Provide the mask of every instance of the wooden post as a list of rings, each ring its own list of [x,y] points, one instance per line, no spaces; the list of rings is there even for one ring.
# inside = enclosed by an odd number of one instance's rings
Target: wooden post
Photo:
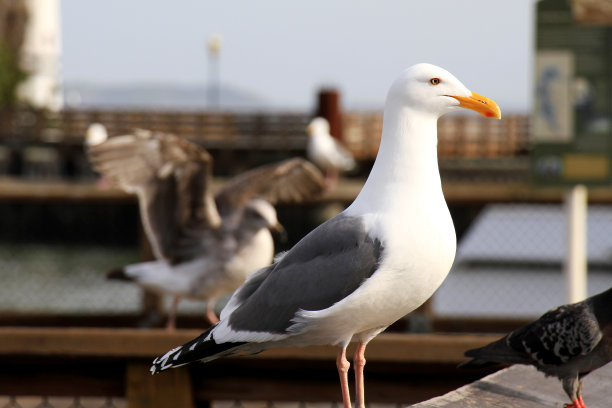
[[[318,94],[318,106],[316,112],[316,116],[324,117],[330,122],[330,131],[331,135],[339,140],[343,140],[342,117],[342,113],[340,105],[340,93],[334,89],[321,89]]]
[[[127,408],[165,408],[170,407],[193,408],[195,407],[191,380],[188,369],[184,367],[169,370],[152,376],[149,370],[150,363],[137,362],[132,362],[127,364],[126,383]]]
[[[565,199],[565,203],[567,218],[567,249],[564,270],[566,284],[567,302],[572,303],[586,299],[587,293],[587,188],[583,185],[576,185],[570,189]]]

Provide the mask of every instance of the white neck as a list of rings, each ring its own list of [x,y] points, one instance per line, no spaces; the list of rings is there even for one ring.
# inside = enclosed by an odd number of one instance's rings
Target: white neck
[[[442,191],[437,159],[437,115],[414,111],[408,108],[397,108],[387,104],[384,114],[382,136],[379,150],[376,160],[369,176],[359,195],[346,212],[356,215],[383,210],[391,210],[401,208],[408,201],[418,200],[421,196],[425,199],[431,199],[431,194],[442,196]]]

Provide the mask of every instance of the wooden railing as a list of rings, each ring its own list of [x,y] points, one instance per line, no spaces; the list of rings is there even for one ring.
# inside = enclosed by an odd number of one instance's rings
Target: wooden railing
[[[510,158],[525,155],[529,149],[529,118],[525,115],[509,115],[498,121],[489,119],[474,115],[446,116],[438,121],[438,153],[441,160],[452,158],[472,159],[477,158]],[[382,115],[378,113],[344,113],[344,142],[357,157],[363,159],[376,157],[382,129]]]
[[[80,329],[0,328],[0,395],[15,396],[27,395],[50,396],[101,396],[126,398],[128,408],[161,407],[195,407],[206,401],[271,401],[330,402],[341,400],[335,364],[336,348],[329,346],[272,349],[254,356],[225,358],[206,364],[195,364],[151,376],[148,369],[152,358],[198,335],[200,331],[194,330],[179,331],[123,329]],[[463,360],[463,353],[466,349],[482,345],[500,336],[450,335],[416,335],[382,334],[370,343],[367,350],[366,395],[369,402],[409,404],[442,394],[479,378],[484,374],[457,370],[455,365]]]
[[[104,123],[110,135],[126,133],[135,128],[142,128],[174,133],[199,142],[206,148],[239,150],[246,149],[287,151],[304,150],[306,142],[305,127],[311,115],[305,114],[252,114],[196,112],[186,113],[174,112],[134,111],[67,110],[58,112],[0,111],[0,142],[15,141],[30,143],[82,144],[86,129],[93,122]],[[528,116],[522,115],[511,115],[497,121],[471,115],[443,117],[439,122],[439,153],[441,158],[481,158],[512,157],[526,153],[529,148]],[[343,141],[358,159],[371,160],[376,156],[382,128],[382,115],[378,113],[344,113],[343,117]]]

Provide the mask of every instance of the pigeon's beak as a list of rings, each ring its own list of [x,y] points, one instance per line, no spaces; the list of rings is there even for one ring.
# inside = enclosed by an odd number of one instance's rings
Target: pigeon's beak
[[[457,99],[459,102],[459,106],[475,111],[486,117],[492,118],[501,119],[501,111],[497,104],[492,100],[488,98],[472,92],[471,96],[467,97],[451,95],[445,95]]]
[[[287,232],[283,226],[283,225],[278,222],[276,224],[270,227],[270,231],[276,236],[278,237],[279,241],[283,243],[287,242],[288,238]]]

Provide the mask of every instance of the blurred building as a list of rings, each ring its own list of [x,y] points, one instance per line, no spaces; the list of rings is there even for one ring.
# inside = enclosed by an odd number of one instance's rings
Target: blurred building
[[[534,95],[532,118],[532,157],[533,180],[540,186],[581,184],[607,186],[612,180],[612,2],[600,0],[541,0],[536,4]]]
[[[62,96],[59,75],[59,64],[61,52],[60,5],[60,0],[22,0],[28,13],[20,55],[21,68],[27,73],[27,79],[18,86],[17,94],[20,100],[35,108],[57,110],[62,107]]]

